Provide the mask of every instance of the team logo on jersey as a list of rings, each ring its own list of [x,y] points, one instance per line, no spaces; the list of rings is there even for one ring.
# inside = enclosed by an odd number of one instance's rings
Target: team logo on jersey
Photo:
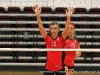
[[[71,48],[75,48],[75,44],[73,43],[69,46],[71,46]]]
[[[60,68],[59,67],[58,63],[57,65],[55,65],[56,68]]]
[[[76,40],[73,41],[76,42]]]
[[[56,47],[55,46],[58,44],[56,42],[52,42],[52,46]]]

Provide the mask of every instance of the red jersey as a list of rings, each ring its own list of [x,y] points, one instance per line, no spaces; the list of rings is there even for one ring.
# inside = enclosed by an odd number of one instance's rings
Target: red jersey
[[[74,66],[75,55],[75,51],[65,51],[65,55],[64,64],[68,66]],[[64,44],[64,48],[73,49],[79,48],[78,47],[79,42],[76,38],[72,39],[71,39],[67,37],[65,40]]]
[[[62,63],[62,51],[47,51],[47,57],[46,68],[47,70],[56,71],[61,70],[63,68]],[[54,49],[59,48],[63,48],[64,43],[64,39],[63,39],[62,35],[57,35],[59,36],[55,39],[54,40],[50,34],[48,34],[45,39],[46,47],[49,48],[56,48]]]

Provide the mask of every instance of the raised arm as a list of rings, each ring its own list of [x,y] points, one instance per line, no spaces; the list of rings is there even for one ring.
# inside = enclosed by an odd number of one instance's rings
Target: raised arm
[[[44,39],[45,39],[45,38],[47,34],[47,33],[44,28],[42,22],[40,15],[41,11],[42,8],[38,8],[38,5],[36,3],[32,9],[34,10],[34,11],[36,15],[37,20],[39,29],[40,29],[40,32]]]
[[[67,12],[66,8],[65,10],[67,18],[64,31],[62,33],[63,38],[65,39],[68,34],[68,29],[70,25],[71,17],[71,16],[74,12],[75,11],[73,7],[70,7]]]

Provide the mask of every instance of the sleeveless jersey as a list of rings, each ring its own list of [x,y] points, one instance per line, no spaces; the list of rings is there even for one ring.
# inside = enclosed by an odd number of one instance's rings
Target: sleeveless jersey
[[[47,51],[47,57],[46,68],[47,70],[56,71],[61,70],[63,68],[62,63],[62,51],[55,51],[51,50],[53,51]],[[60,33],[56,39],[53,39],[51,35],[49,34],[48,34],[45,39],[46,47],[47,48],[55,48],[55,49],[59,48],[63,48],[64,42],[64,40],[61,34]]]
[[[68,66],[74,66],[75,55],[75,51],[65,51],[65,53],[64,64]],[[64,48],[73,49],[77,49],[78,47],[79,42],[76,38],[72,39],[71,39],[67,37],[65,40],[64,44]]]

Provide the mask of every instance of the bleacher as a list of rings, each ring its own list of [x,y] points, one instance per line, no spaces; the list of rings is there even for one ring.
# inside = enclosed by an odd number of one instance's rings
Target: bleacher
[[[23,9],[19,7],[10,7],[6,8],[4,7],[0,7],[0,48],[45,48],[45,45],[44,40],[41,35],[39,31],[37,23],[35,14],[31,7],[23,7]],[[99,21],[100,17],[99,12],[100,14],[100,8],[92,8],[88,9],[84,8],[79,7],[81,8],[75,8],[75,12],[72,16],[71,20],[76,26],[76,34],[75,34],[78,39],[79,39],[81,48],[85,48],[94,49],[100,48],[100,24],[99,26],[100,22]],[[13,52],[0,52],[0,62],[2,66],[2,63],[45,63],[46,61],[46,52],[36,52],[38,51],[30,52],[15,52],[11,51]],[[43,22],[43,25],[48,32],[48,26],[52,21],[56,21],[60,24],[61,30],[61,31],[64,30],[66,18],[65,12],[66,11],[64,10],[68,8],[62,7],[57,7],[52,9],[51,7],[42,7],[41,18]],[[82,56],[75,60],[76,64],[79,63],[87,64],[88,63],[100,63],[100,56],[99,54],[100,52],[82,52]]]
[[[3,11],[0,15],[0,42],[1,48],[33,48],[45,48],[45,44],[43,39],[41,35],[40,34],[37,23],[35,14],[33,13],[32,8],[33,7],[26,7],[31,9],[25,10],[26,6],[23,11],[23,12],[20,11],[18,7],[8,7],[8,11],[6,13],[3,9]],[[96,19],[99,19],[99,13],[97,10],[97,14],[95,11],[95,15],[92,11],[92,7],[87,15],[86,8],[83,12],[82,10],[81,12],[76,10],[74,14],[72,16],[72,24],[73,22],[76,26],[76,36],[80,41],[81,48],[96,48],[100,48],[99,45],[99,27],[99,21]],[[66,19],[65,11],[62,11],[62,8],[59,7],[55,8],[55,11],[52,11],[52,8],[51,10],[49,6],[48,8],[44,8],[44,11],[42,10],[43,13],[41,13],[41,18],[43,22],[43,24],[46,30],[48,31],[48,28],[47,28],[51,21],[56,21],[60,24],[61,28],[61,32],[64,28]],[[12,55],[16,56],[20,54],[19,53],[15,53]],[[86,54],[83,56],[84,53],[83,52],[81,57],[87,56],[88,54]],[[26,52],[25,56],[27,56],[29,54]],[[49,10],[48,12],[47,10],[47,15],[45,9]],[[32,61],[33,58],[29,60],[30,61]],[[95,56],[94,54],[96,53],[93,53],[94,57]],[[28,12],[24,12],[24,10],[26,11]],[[17,58],[15,62],[18,60]],[[79,9],[81,10],[81,8],[79,8]],[[38,53],[39,52],[35,53],[38,54]],[[91,53],[89,54],[90,56],[91,54]],[[64,7],[63,10],[65,9]],[[78,8],[74,8],[77,9],[78,9]],[[87,62],[86,60],[85,63]],[[23,56],[23,53],[22,54]]]

